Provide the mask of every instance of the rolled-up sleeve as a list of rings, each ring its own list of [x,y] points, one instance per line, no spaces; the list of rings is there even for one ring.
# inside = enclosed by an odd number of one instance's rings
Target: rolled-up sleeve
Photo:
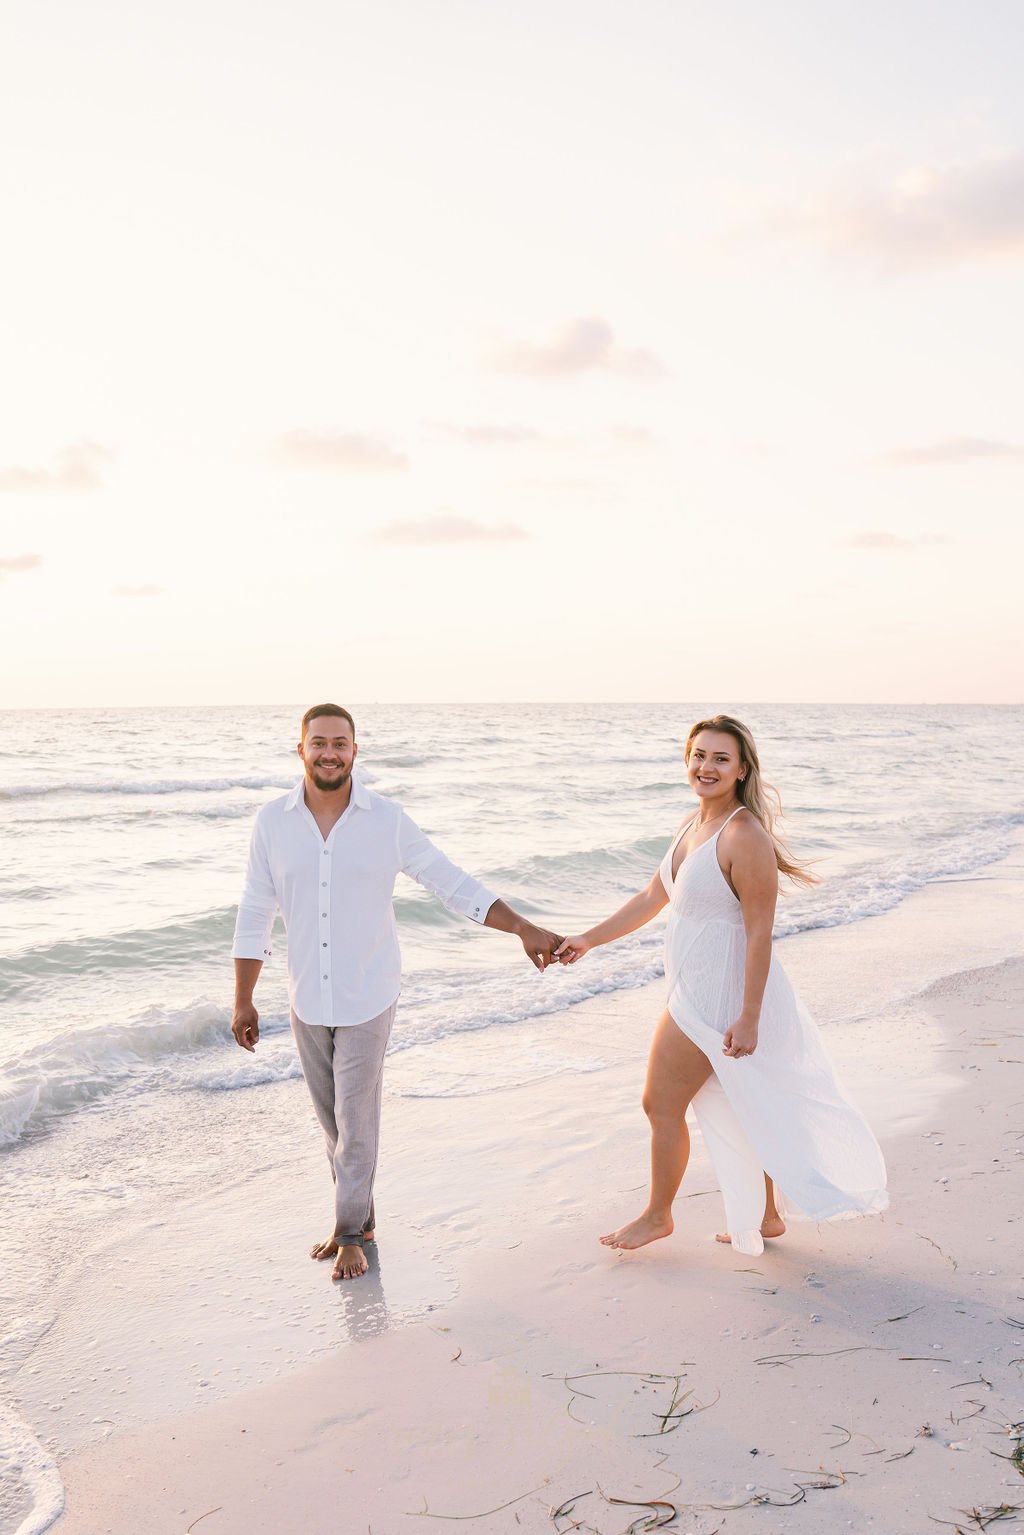
[[[237,914],[232,953],[232,958],[255,959],[266,962],[272,957],[271,933],[278,908],[278,900],[272,877],[262,817],[258,817],[251,836],[245,883]]]
[[[401,870],[436,895],[447,909],[482,924],[498,896],[447,858],[406,813],[402,810],[397,827],[399,863]]]

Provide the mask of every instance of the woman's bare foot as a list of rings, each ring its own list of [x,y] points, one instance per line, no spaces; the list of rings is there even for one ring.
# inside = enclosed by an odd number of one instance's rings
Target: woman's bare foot
[[[346,1244],[339,1249],[331,1275],[332,1281],[354,1279],[366,1273],[368,1269],[368,1264],[362,1247],[356,1244]]]
[[[762,1237],[766,1239],[779,1237],[784,1234],[787,1228],[781,1216],[777,1215],[767,1216],[763,1219],[760,1229]],[[731,1243],[731,1237],[729,1233],[716,1233],[716,1241],[723,1243]]]
[[[602,1245],[625,1250],[632,1250],[672,1234],[674,1227],[671,1218],[657,1219],[645,1213],[617,1230],[600,1238]]]

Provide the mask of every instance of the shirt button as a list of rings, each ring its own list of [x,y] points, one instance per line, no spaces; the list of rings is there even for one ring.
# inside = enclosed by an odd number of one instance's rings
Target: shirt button
[[[323,918],[326,918],[328,914],[326,913],[328,912],[323,912],[322,915]]]
[[[329,947],[328,946],[327,942],[324,942],[322,946],[325,948]]]
[[[326,981],[330,978],[325,974],[323,977],[324,981]]]
[[[327,881],[323,881],[325,882],[322,882],[322,888],[327,888]]]

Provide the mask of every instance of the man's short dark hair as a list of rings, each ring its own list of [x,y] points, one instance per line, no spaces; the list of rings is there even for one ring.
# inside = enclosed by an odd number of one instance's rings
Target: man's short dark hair
[[[301,728],[301,737],[304,741],[310,721],[318,717],[334,717],[344,719],[349,723],[352,733],[353,739],[355,739],[355,724],[352,716],[346,709],[333,703],[323,703],[309,708],[302,717]]]

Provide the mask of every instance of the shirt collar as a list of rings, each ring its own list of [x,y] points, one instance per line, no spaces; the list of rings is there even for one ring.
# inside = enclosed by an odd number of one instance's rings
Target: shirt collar
[[[371,809],[371,804],[368,790],[359,777],[353,774],[352,779],[352,791],[350,804],[362,809]],[[298,781],[295,786],[287,795],[285,805],[285,811],[295,810],[304,804],[304,789],[305,779],[303,775]]]

